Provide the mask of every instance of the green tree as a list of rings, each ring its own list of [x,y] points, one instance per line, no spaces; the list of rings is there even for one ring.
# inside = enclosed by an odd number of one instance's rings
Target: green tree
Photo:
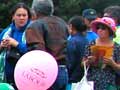
[[[120,0],[53,0],[55,8],[55,10],[54,14],[61,17],[67,21],[71,16],[76,15],[81,15],[82,11],[87,8],[93,8],[97,10],[97,12],[102,14],[103,9],[108,6],[111,5],[120,5]],[[0,3],[0,28],[4,28],[5,27],[9,24],[11,20],[9,12],[10,12],[11,7],[17,3],[23,1],[21,2],[25,2],[28,6],[31,6],[32,0],[1,0]]]
[[[83,10],[87,8],[94,8],[98,13],[99,14],[101,15],[103,12],[104,8],[110,5],[120,5],[120,0],[59,0],[59,2],[56,1],[58,0],[54,0],[52,1],[57,2],[57,7],[56,5],[54,6],[58,8],[54,10],[56,11],[54,12],[58,12],[56,13],[55,14],[65,19],[66,20],[68,20],[68,18],[74,15],[81,15]]]

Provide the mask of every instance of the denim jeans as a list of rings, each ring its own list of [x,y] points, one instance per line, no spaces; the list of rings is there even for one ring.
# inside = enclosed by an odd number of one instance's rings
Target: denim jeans
[[[65,65],[59,65],[58,68],[58,75],[56,80],[53,85],[52,85],[50,89],[47,90],[66,90],[66,87],[68,83],[68,73],[67,69]]]

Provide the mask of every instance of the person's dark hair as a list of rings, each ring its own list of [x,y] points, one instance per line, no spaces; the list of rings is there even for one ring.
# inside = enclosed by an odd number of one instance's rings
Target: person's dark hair
[[[68,24],[72,24],[73,27],[76,28],[77,31],[82,32],[86,31],[87,27],[84,22],[83,19],[83,17],[81,16],[73,16],[68,22]]]
[[[117,20],[117,24],[120,24],[120,6],[116,5],[112,6],[109,6],[104,9],[104,14],[107,14],[108,14],[108,17],[115,18],[113,19]],[[107,16],[107,15],[106,15],[106,16]]]
[[[12,17],[15,13],[17,9],[22,8],[26,9],[28,13],[28,17],[30,20],[31,16],[31,12],[29,8],[25,3],[21,2],[19,3],[18,3],[14,6],[12,8],[10,12],[10,14]]]

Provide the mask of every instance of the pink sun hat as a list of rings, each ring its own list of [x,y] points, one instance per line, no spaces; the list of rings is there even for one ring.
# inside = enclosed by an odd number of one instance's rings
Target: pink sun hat
[[[93,21],[92,20],[91,26],[94,32],[97,32],[97,25],[102,24],[108,27],[110,31],[111,30],[113,33],[114,35],[116,30],[116,25],[114,20],[112,18],[108,17],[102,17],[104,18],[99,18]]]

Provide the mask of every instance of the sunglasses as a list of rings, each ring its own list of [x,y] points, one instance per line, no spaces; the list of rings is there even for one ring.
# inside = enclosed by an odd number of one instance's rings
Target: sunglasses
[[[106,30],[108,27],[104,25],[97,25],[96,29]]]

